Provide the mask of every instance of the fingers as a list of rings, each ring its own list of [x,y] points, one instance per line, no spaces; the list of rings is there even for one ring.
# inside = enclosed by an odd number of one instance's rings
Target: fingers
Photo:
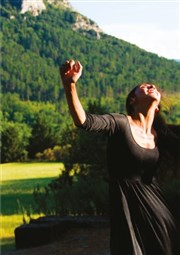
[[[82,66],[80,62],[78,60],[75,65],[75,71],[77,72],[82,71]]]
[[[65,63],[60,66],[60,71],[61,75],[62,75],[66,74],[69,69],[69,61],[66,61]]]
[[[75,63],[75,61],[71,59],[69,62],[69,65],[71,68],[72,69]]]
[[[72,69],[72,68],[75,63],[76,62],[72,59],[70,60],[66,60],[64,64],[62,66]]]
[[[60,66],[60,73],[62,74],[66,74],[64,75],[68,74],[71,70],[75,70],[73,71],[78,72],[81,70],[82,70],[82,66],[78,60],[75,64],[75,61],[72,59],[69,60],[66,60],[65,63]]]
[[[74,60],[66,60],[65,63],[63,63],[60,67],[60,71],[65,73],[70,69],[72,69],[74,62]]]

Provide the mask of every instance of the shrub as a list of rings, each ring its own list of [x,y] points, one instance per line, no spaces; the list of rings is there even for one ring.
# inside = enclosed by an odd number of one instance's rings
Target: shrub
[[[92,174],[83,175],[79,172],[79,168],[76,163],[76,166],[70,171],[68,177],[65,173],[57,179],[53,181],[43,190],[38,187],[34,190],[34,197],[37,204],[39,213],[43,213],[46,215],[62,215],[60,216],[69,215],[107,215],[108,213],[109,200],[108,199],[108,182],[102,178],[96,175]]]

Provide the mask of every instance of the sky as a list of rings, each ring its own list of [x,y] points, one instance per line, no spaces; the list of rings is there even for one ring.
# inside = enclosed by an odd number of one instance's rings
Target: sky
[[[137,46],[147,51],[169,59],[180,59],[180,0],[170,0],[168,1],[162,0],[100,0],[68,0],[74,9],[83,15],[97,23],[104,33],[117,37]]]

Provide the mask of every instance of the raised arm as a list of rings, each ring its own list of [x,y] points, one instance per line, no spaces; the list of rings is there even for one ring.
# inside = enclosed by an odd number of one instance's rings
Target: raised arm
[[[60,70],[61,79],[63,84],[65,93],[66,95],[67,102],[69,107],[70,113],[73,119],[75,125],[80,125],[84,123],[86,119],[86,115],[78,96],[76,88],[76,83],[80,77],[82,73],[82,69],[83,69],[81,64],[78,60],[75,64],[75,61],[73,60],[69,60],[71,61],[66,61],[65,63],[61,65]]]

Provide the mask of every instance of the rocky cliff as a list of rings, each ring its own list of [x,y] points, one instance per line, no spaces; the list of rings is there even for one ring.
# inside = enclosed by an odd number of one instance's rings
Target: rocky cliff
[[[22,15],[23,14],[27,12],[31,12],[33,16],[35,16],[39,15],[42,11],[46,9],[46,7],[43,1],[44,0],[22,0],[21,11]]]
[[[38,15],[44,10],[46,10],[46,6],[44,2],[46,2],[43,0],[22,0],[21,7],[21,13],[23,14],[27,12],[30,12],[33,16],[37,16]],[[47,3],[66,8],[72,8],[70,4],[67,0],[47,0]]]
[[[100,38],[101,33],[103,32],[96,23],[80,14],[77,11],[76,16],[76,20],[74,24],[72,24],[72,29],[76,31],[79,31],[86,35],[86,34],[90,34],[98,38]],[[45,4],[45,0],[22,0],[21,6],[21,10],[20,13],[22,14],[26,14],[24,13],[29,12],[34,16],[38,16],[43,11],[47,9],[46,5]],[[70,11],[76,12],[71,5],[68,0],[47,0],[47,3],[50,4],[54,5],[60,8],[70,9]]]

